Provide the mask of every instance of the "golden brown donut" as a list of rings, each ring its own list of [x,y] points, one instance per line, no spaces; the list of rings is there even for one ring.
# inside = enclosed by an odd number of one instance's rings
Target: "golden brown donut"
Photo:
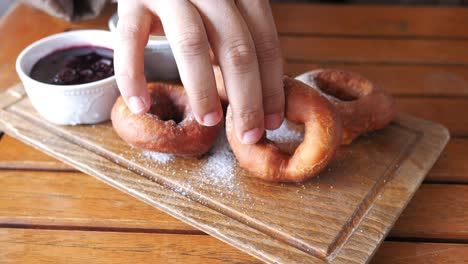
[[[296,77],[296,79],[302,81],[321,93],[337,108],[343,122],[343,135],[341,143],[345,145],[349,144],[361,134],[380,129],[384,127],[393,120],[396,114],[396,106],[392,97],[382,89],[363,77],[354,73],[341,70],[331,69],[319,69],[304,73]]]
[[[229,106],[226,121],[227,137],[233,151],[239,162],[241,167],[247,170],[254,176],[271,182],[299,182],[315,176],[324,169],[334,156],[335,152],[339,145],[341,137],[341,121],[338,114],[331,103],[319,93],[301,82],[285,76],[284,81],[286,100],[285,117],[292,122],[305,124],[305,133],[304,140],[291,155],[281,151],[275,143],[267,139],[265,135],[258,143],[250,145],[242,144],[235,134],[231,108]]]
[[[118,135],[125,141],[131,145],[145,149],[182,156],[200,156],[209,150],[214,143],[219,133],[222,126],[222,122],[215,126],[211,127],[202,126],[196,121],[188,103],[188,99],[183,86],[177,84],[161,83],[148,83],[148,88],[151,100],[151,107],[149,112],[144,114],[133,114],[128,108],[124,102],[122,97],[119,97],[112,109],[111,117],[113,126]]]

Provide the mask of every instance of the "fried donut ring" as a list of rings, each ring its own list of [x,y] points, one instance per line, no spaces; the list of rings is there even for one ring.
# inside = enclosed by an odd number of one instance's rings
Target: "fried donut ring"
[[[222,122],[215,126],[208,127],[198,124],[189,106],[188,99],[184,89],[180,84],[158,83],[148,83],[148,88],[151,100],[151,107],[149,113],[141,114],[133,114],[128,108],[124,102],[122,97],[119,97],[112,109],[111,117],[113,126],[118,135],[125,141],[134,146],[145,149],[182,156],[200,156],[209,150],[214,143],[219,133],[222,126]]]
[[[285,117],[293,122],[305,124],[305,133],[304,140],[297,148],[292,156],[282,151],[271,141],[264,136],[258,143],[249,145],[240,143],[235,133],[231,107],[229,105],[226,120],[226,127],[227,137],[233,151],[239,162],[241,167],[247,170],[254,176],[271,182],[299,182],[315,176],[324,169],[332,159],[339,145],[341,137],[341,121],[338,114],[331,103],[317,92],[301,82],[285,76],[283,80],[285,88],[286,102]]]
[[[396,114],[396,106],[392,97],[382,89],[363,77],[354,73],[341,70],[331,69],[319,69],[304,73],[296,77],[296,79],[302,81],[321,93],[337,108],[343,122],[343,136],[340,144],[348,145],[361,134],[380,129],[384,127],[393,120]]]

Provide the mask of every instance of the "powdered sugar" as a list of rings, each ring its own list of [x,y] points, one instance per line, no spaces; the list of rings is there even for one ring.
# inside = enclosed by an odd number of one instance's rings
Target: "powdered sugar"
[[[236,175],[243,170],[237,168],[238,164],[227,139],[224,129],[218,137],[212,149],[198,160],[180,160],[187,165],[182,167],[169,165],[163,166],[157,166],[166,164],[172,161],[176,163],[178,158],[173,155],[150,151],[145,151],[141,152],[145,163],[149,163],[144,167],[152,167],[151,162],[160,169],[167,171],[167,176],[176,175],[184,174],[186,177],[180,178],[176,192],[185,195],[188,189],[199,190],[208,190],[220,197],[235,197],[240,200],[249,200],[249,193],[244,191],[244,177]],[[297,146],[303,141],[304,136],[301,132],[285,121],[280,128],[273,131],[267,131],[267,138],[275,142],[278,147],[288,153],[292,153]]]
[[[174,155],[170,154],[157,152],[153,151],[143,151],[143,155],[149,158],[154,161],[155,161],[161,164],[164,164],[174,159]]]
[[[212,149],[199,161],[203,164],[200,171],[201,175],[218,183],[222,181],[226,181],[235,177],[236,159],[227,140],[224,130],[218,137]],[[291,128],[291,124],[285,121],[279,128],[273,131],[267,131],[267,138],[279,144],[295,144],[302,142],[304,138],[304,134],[297,130]],[[148,150],[142,152],[143,155],[160,164],[165,164],[176,158],[174,155],[152,151],[146,151]]]
[[[235,178],[236,159],[231,149],[226,137],[226,134],[223,130],[218,137],[212,149],[199,160],[195,162],[200,164],[202,166],[197,166],[192,172],[194,176],[186,179],[192,182],[190,183],[195,185],[195,181],[200,184],[205,184],[221,186],[228,189],[232,188],[236,185],[233,182]],[[144,162],[155,162],[161,165],[167,164],[169,162],[177,159],[175,155],[145,150],[138,155],[150,159]],[[149,167],[152,165],[148,163],[144,166]],[[189,171],[185,171],[186,175],[191,173]],[[178,170],[174,166],[173,170]]]
[[[214,184],[225,183],[225,184],[232,180],[235,176],[234,170],[235,172],[236,159],[233,153],[227,140],[225,132],[223,132],[219,135],[215,144],[210,152],[206,158],[206,161],[201,170],[202,174],[201,176],[205,176],[205,178],[210,179]]]
[[[295,151],[297,147],[301,144],[304,139],[304,134],[300,131],[304,129],[300,125],[296,125],[285,120],[281,126],[277,129],[273,131],[267,131],[266,136],[269,140],[274,141],[276,146],[284,152],[292,155]]]
[[[306,72],[295,77],[295,79],[300,81],[315,89],[319,89],[319,87],[315,79],[316,74],[323,70],[317,69],[319,70],[315,70],[308,72]]]
[[[293,126],[285,120],[281,126],[277,129],[272,131],[267,131],[266,135],[268,139],[269,139],[277,143],[287,143],[302,142],[304,138],[304,134],[299,131],[295,130],[289,126]]]

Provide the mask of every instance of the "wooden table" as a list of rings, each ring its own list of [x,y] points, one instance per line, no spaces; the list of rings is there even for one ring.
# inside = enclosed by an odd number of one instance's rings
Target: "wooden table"
[[[468,9],[459,8],[342,6],[275,4],[273,8],[281,38],[283,52],[287,61],[286,70],[289,74],[294,75],[316,66],[338,67],[361,73],[393,93],[397,98],[401,111],[442,123],[450,130],[452,138],[443,154],[372,260],[373,263],[468,263],[468,29]],[[169,263],[231,263],[258,262],[254,258],[84,174],[75,171],[71,168],[3,134],[0,141],[0,263]],[[14,70],[15,60],[20,51],[33,41],[54,33],[81,28],[106,28],[107,20],[115,10],[115,6],[110,5],[99,19],[83,23],[67,23],[53,18],[22,4],[17,4],[0,20],[0,91],[20,81]]]

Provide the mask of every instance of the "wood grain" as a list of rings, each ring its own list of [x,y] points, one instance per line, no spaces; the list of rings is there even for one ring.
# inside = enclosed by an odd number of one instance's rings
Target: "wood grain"
[[[387,65],[365,64],[321,63],[316,64],[310,63],[290,62],[285,65],[285,72],[291,76],[296,76],[304,72],[317,68],[337,68],[358,73],[362,75],[376,84],[395,95],[402,96],[419,96],[426,97],[431,96],[433,97],[442,96],[446,97],[451,96],[455,97],[462,96],[466,97],[468,94],[468,67],[464,66],[451,66],[445,65],[441,66],[433,65]]]
[[[427,181],[452,182],[467,183],[468,181],[468,138],[452,138],[438,160],[428,174],[426,178]]]
[[[466,220],[468,217],[468,185],[450,185],[426,184],[421,187],[398,220],[392,230],[389,236],[396,237],[424,238],[456,240],[468,241],[468,226]]]
[[[397,98],[397,106],[401,112],[404,112],[418,117],[435,121],[440,123],[447,127],[453,136],[464,136],[468,135],[468,118],[463,118],[468,116],[468,99],[460,98]]]
[[[385,176],[384,172],[390,167],[398,166],[396,162],[417,137],[409,131],[396,127],[390,127],[372,137],[362,141],[356,141],[351,148],[340,151],[334,163],[327,172],[323,173],[320,178],[312,180],[299,186],[295,185],[278,185],[259,181],[246,175],[244,171],[236,170],[236,177],[228,181],[215,180],[220,176],[207,175],[197,169],[203,164],[196,160],[180,159],[176,162],[161,164],[152,162],[137,149],[129,149],[127,144],[118,138],[109,123],[103,125],[70,127],[56,126],[48,126],[47,128],[76,143],[91,149],[132,169],[150,176],[162,184],[182,193],[186,193],[195,199],[217,210],[221,211],[274,237],[288,241],[295,246],[324,256],[330,254],[335,246],[339,244],[342,236],[347,236],[347,229],[350,222],[359,221],[360,210],[366,210],[365,202],[372,200]],[[25,100],[11,107],[11,110],[26,116],[39,123],[44,123],[31,107],[30,102]],[[327,219],[327,225],[324,225],[323,219]],[[275,199],[270,198],[274,193]],[[329,192],[324,190],[334,190]]]
[[[36,170],[46,170],[69,171],[74,171],[75,169],[37,150],[30,146],[26,145],[15,139],[6,135],[0,141],[0,169],[13,169]]]
[[[308,251],[298,246],[295,241],[304,241],[308,243],[317,243],[319,237],[325,246],[328,233],[324,235],[322,231],[331,230],[340,226],[336,219],[344,212],[342,208],[351,207],[358,190],[367,190],[363,194],[370,193],[354,211],[353,216],[346,218],[345,229],[324,248],[312,247],[309,255],[337,263],[361,262],[368,259],[406,203],[406,199],[394,199],[403,196],[410,197],[422,180],[421,169],[428,170],[435,161],[434,150],[441,151],[440,147],[446,143],[447,135],[445,130],[432,124],[407,117],[399,120],[401,127],[392,126],[366,139],[362,139],[351,148],[339,153],[334,166],[319,179],[299,186],[279,185],[272,186],[261,182],[256,182],[249,187],[251,178],[244,177],[238,170],[236,180],[243,184],[233,185],[249,195],[233,197],[221,186],[224,191],[220,197],[216,191],[223,183],[216,182],[216,186],[210,187],[210,181],[200,186],[187,181],[187,176],[194,172],[197,165],[188,160],[179,159],[177,163],[167,164],[162,168],[157,164],[150,163],[134,149],[130,149],[116,137],[109,124],[90,126],[62,127],[52,125],[44,121],[35,114],[28,101],[21,101],[7,108],[16,115],[3,111],[0,119],[9,120],[3,125],[8,132],[23,139],[43,138],[38,145],[35,140],[34,145],[46,150],[53,146],[52,154],[60,153],[59,157],[74,162],[75,166],[89,166],[90,160],[76,162],[76,156],[83,160],[83,154],[72,153],[60,144],[69,144],[62,139],[57,142],[50,139],[52,135],[40,137],[37,132],[30,134],[29,121],[59,135],[63,138],[106,156],[124,167],[147,176],[171,190],[188,197],[225,215],[241,222],[258,234],[252,242],[257,243],[259,235],[270,236],[270,241],[266,242],[263,238],[261,242],[271,244],[276,238],[283,248],[291,248],[286,251],[288,256],[276,253],[273,258],[294,259]],[[248,252],[264,259],[272,259],[272,255],[265,255],[272,246],[267,249],[260,245],[252,253],[250,245]],[[301,201],[299,211],[285,201],[298,195],[305,198],[294,198],[294,202]],[[377,178],[362,178],[382,169],[387,172]],[[282,219],[300,212],[294,219],[283,222],[270,221],[277,218]],[[223,237],[230,243],[239,246],[239,238]],[[347,161],[354,153],[360,153],[360,160]],[[322,234],[310,240],[303,239],[306,234]],[[269,193],[275,193],[275,199],[270,201],[263,197]],[[258,224],[265,220],[269,221],[268,231]],[[16,114],[28,118],[21,124]],[[383,188],[391,183],[398,192],[394,193],[393,188]],[[260,202],[261,206],[245,207],[245,203],[255,205]],[[288,231],[288,239],[282,238],[284,230]],[[232,201],[241,199],[241,207]],[[328,226],[319,225],[326,218]],[[359,181],[353,184],[354,178],[360,175]],[[411,155],[411,162],[406,162],[407,155]],[[290,221],[295,221],[296,226],[290,227]],[[306,219],[307,224],[301,225],[302,219]],[[204,178],[197,174],[198,182]],[[332,177],[339,173],[340,179]],[[407,172],[414,177],[401,174]],[[394,146],[398,151],[392,154]],[[172,173],[166,173],[168,166]],[[377,225],[373,219],[380,219]],[[210,230],[202,229],[213,235]],[[368,172],[359,172],[363,168]],[[316,216],[307,216],[308,212]],[[411,153],[404,149],[411,148]],[[281,198],[286,193],[288,198]],[[277,208],[281,208],[279,216]],[[337,207],[329,206],[336,203]],[[248,216],[248,221],[242,218]],[[317,217],[322,220],[316,222]]]
[[[291,35],[297,34],[304,35],[334,35],[354,37],[365,36],[406,37],[425,38],[468,38],[468,33],[465,26],[468,22],[468,10],[464,8],[457,8],[437,6],[431,7],[402,6],[352,5],[298,4],[291,4],[273,4],[272,8],[277,24],[277,28],[280,34]]]
[[[1,263],[31,263],[39,261],[41,263],[96,263],[195,263],[259,263],[255,259],[209,236],[191,235],[149,234],[73,231],[21,229],[0,229],[0,245],[3,249],[0,258]],[[467,259],[468,245],[461,244],[384,242],[371,262],[373,264],[384,264],[388,263],[397,264],[410,262],[415,264],[438,263],[462,263]]]
[[[189,235],[153,234],[131,233],[99,232],[20,229],[0,229],[0,246],[2,250],[0,257],[0,263],[145,263],[261,263],[252,257],[210,236]]]
[[[455,36],[466,35],[464,28],[456,31],[457,25],[463,25],[464,9],[423,8],[417,17],[405,8],[373,7],[350,7],[302,5],[286,5],[274,4],[275,15],[282,15],[278,20],[278,27],[280,32],[295,32],[302,33],[322,31],[332,34],[352,32],[352,29],[363,30],[348,22],[356,19],[355,12],[364,14],[360,18],[371,20],[366,22],[355,22],[368,29],[370,25],[375,26],[375,32],[381,32],[384,36],[389,23],[399,25],[401,19],[406,20],[415,20],[411,23],[419,23],[409,34],[442,36],[449,33]],[[68,23],[54,18],[23,4],[18,4],[11,9],[9,15],[4,16],[0,23],[0,31],[7,35],[12,35],[17,32],[31,28],[38,28],[26,34],[22,34],[15,38],[4,38],[0,44],[0,59],[3,63],[0,67],[0,80],[3,84],[3,89],[19,81],[13,66],[17,56],[22,49],[32,42],[48,35],[61,32],[67,29],[90,28],[96,28],[107,29],[107,19],[115,10],[115,6],[109,6],[100,18],[82,23]],[[338,64],[337,66],[351,69],[361,73],[378,82],[383,77],[388,82],[381,82],[386,88],[391,90],[396,89],[397,93],[405,93],[414,89],[427,88],[420,92],[425,94],[438,93],[456,94],[458,91],[463,94],[467,94],[466,81],[466,70],[455,68],[423,65],[419,69],[412,66],[391,66],[383,65],[378,67],[362,65],[352,66]],[[423,22],[416,22],[420,19],[429,19],[434,22],[433,16],[445,17],[444,23],[439,23],[434,27],[428,27]],[[336,42],[326,38],[318,41],[332,49],[344,46],[340,41]],[[332,56],[325,58],[328,62],[334,56],[349,62],[348,58],[353,50],[347,47],[341,50],[346,53],[344,57],[333,52]],[[414,54],[428,53],[431,58],[437,50],[430,48],[425,50],[420,47],[415,47],[418,51]],[[368,50],[364,47],[375,45],[372,41],[364,46],[358,46],[360,56],[364,56]],[[319,47],[314,44],[309,50],[325,55]],[[381,15],[389,17],[383,21],[375,23],[371,17],[375,16],[381,19]],[[331,11],[348,14],[346,15],[334,16],[324,15]],[[42,21],[48,27],[35,27],[35,21]],[[403,78],[392,78],[395,74],[388,75],[388,72],[395,72]],[[383,12],[371,13],[374,9],[391,10]],[[320,16],[310,16],[309,12],[323,14]],[[295,41],[303,41],[305,38],[289,38]],[[292,73],[304,72],[296,67]],[[411,77],[409,83],[405,82],[407,74]],[[448,44],[450,53],[454,53],[451,44]],[[353,20],[346,19],[348,15],[353,15]],[[446,83],[450,84],[440,88],[440,84]],[[405,47],[399,50],[406,50],[406,43],[402,40]],[[301,53],[300,61],[306,59]],[[35,19],[22,19],[22,17],[30,17]],[[423,86],[413,85],[423,82]],[[347,23],[341,24],[343,18]],[[326,27],[337,27],[335,30]],[[466,44],[461,44],[462,48],[467,46]],[[290,59],[298,57],[286,56]],[[329,19],[338,21],[332,23]],[[405,18],[394,17],[400,15]],[[361,33],[373,35],[375,33]],[[353,11],[349,14],[348,8]],[[457,57],[463,57],[457,53]],[[320,12],[323,8],[325,13]],[[420,31],[431,31],[425,33]],[[343,28],[345,25],[350,28]],[[419,40],[422,44],[425,41]],[[352,34],[362,34],[357,32]],[[392,35],[396,33],[388,33]]]
[[[122,231],[178,233],[201,233],[195,229],[173,218],[164,213],[125,195],[98,181],[81,173],[58,173],[15,171],[0,171],[0,185],[6,190],[0,194],[0,226],[11,226],[51,228],[64,228],[74,230],[105,230]],[[390,233],[392,237],[409,238],[421,237],[431,239],[468,239],[468,230],[464,221],[467,216],[465,210],[468,206],[467,189],[466,185],[443,185],[423,184]],[[37,186],[33,192],[29,191],[31,185]]]
[[[437,40],[415,39],[397,39],[375,38],[351,38],[333,37],[285,36],[280,38],[281,48],[286,59],[295,61],[320,63],[327,62],[341,63],[345,62],[350,63],[360,63],[399,64],[425,64],[468,65],[468,40],[449,40],[445,39]]]
[[[32,263],[38,260],[42,263],[126,263],[130,262],[137,263],[145,263],[149,260],[153,263],[179,263],[183,262],[198,263],[262,263],[249,256],[212,238],[202,237],[189,237],[180,235],[108,233],[88,232],[90,233],[60,231],[26,230],[19,229],[14,231],[9,231],[8,235],[0,239],[0,243],[4,249],[0,256],[1,263]],[[423,264],[429,263],[440,264],[464,263],[467,258],[468,246],[463,244],[421,243],[384,242],[370,263],[375,264],[404,264],[408,263]],[[119,240],[126,240],[125,247]],[[5,231],[0,229],[0,233],[4,236]]]
[[[466,96],[465,50],[459,46],[445,54],[439,54],[428,60],[426,56],[432,52],[441,53],[440,48],[450,47],[453,41],[465,42],[468,33],[465,28],[467,17],[465,9],[445,8],[396,8],[359,6],[355,7],[333,6],[324,6],[286,5],[288,6],[273,5],[275,16],[282,15],[277,21],[279,30],[282,35],[300,42],[303,38],[323,39],[324,46],[330,39],[330,50],[344,44],[340,39],[353,38],[361,39],[364,49],[373,48],[371,44],[377,44],[387,40],[394,40],[401,44],[398,48],[403,49],[406,43],[410,43],[409,49],[401,52],[409,58],[398,57],[394,60],[379,53],[388,51],[388,46],[378,47],[365,52],[352,49],[341,58],[331,56],[332,63],[326,56],[316,58],[314,51],[308,55],[307,61],[299,60],[294,56],[289,58],[296,70],[309,66],[308,61],[316,61],[324,65],[336,65],[352,69],[365,75],[370,74],[370,78],[399,96],[461,97]],[[16,40],[5,38],[0,43],[0,62],[0,81],[7,86],[17,82],[17,78],[13,67],[17,54],[26,45],[33,40],[55,32],[66,30],[71,25],[52,18],[19,3],[11,12],[22,15],[8,16],[8,24],[24,25],[16,29],[27,30],[29,34],[17,34],[21,31],[7,31],[13,35],[21,36]],[[464,108],[450,110],[448,105],[453,101],[447,100],[440,104],[446,104],[444,114],[434,113],[426,97],[423,101],[409,102],[403,107],[408,107],[413,113],[430,118],[435,117],[449,126],[455,136],[463,136],[451,143],[428,177],[429,180],[441,181],[466,182],[466,159],[464,143],[466,132],[463,124],[456,124],[450,116],[464,116]],[[386,232],[385,225],[392,225],[388,221],[383,223],[381,219],[388,219],[389,215],[399,214],[398,206],[403,207],[402,201],[392,200],[392,195],[384,195],[383,201],[376,203],[378,210],[370,210],[367,220],[359,224],[358,233],[348,239],[343,248],[338,250],[340,254],[333,262],[338,263],[357,263],[367,259]],[[214,219],[224,219],[214,229],[206,219],[182,206],[172,204],[181,218],[204,228],[212,235],[225,240],[247,251],[252,250],[252,244],[256,249],[252,254],[271,261],[291,260],[291,256],[275,256],[282,253],[287,246],[264,237],[255,230],[249,230],[241,237],[235,232],[243,229],[235,224],[234,232],[225,229],[231,227],[230,222],[213,211]],[[405,263],[409,261],[419,263],[459,263],[465,259],[466,248],[462,245],[455,248],[439,244],[401,243],[391,242],[382,244],[383,255],[379,250],[376,256],[377,263]],[[455,217],[467,218],[460,209],[446,204],[452,200],[464,205],[465,200],[442,191],[439,200],[430,196],[435,196],[436,192],[428,192],[416,202],[412,202],[410,206],[416,206],[417,214],[413,214],[405,224],[398,224],[403,231],[402,236],[392,234],[400,238],[411,237],[415,234],[407,230],[413,228],[417,232],[433,233],[448,238],[448,233],[440,231],[442,224],[433,229],[428,225],[415,227],[413,222],[419,222],[420,217],[434,221],[445,221],[442,215],[431,216],[428,210],[442,210],[449,219],[451,211],[442,209],[452,208]],[[76,164],[88,173],[117,180],[124,180],[115,170],[110,170],[110,176],[102,171],[103,165],[93,163],[92,159],[72,155],[72,159],[83,159],[91,164]],[[159,208],[166,206],[165,201],[154,199],[154,193],[164,193],[164,189],[150,190],[151,196],[144,193],[133,194]],[[35,31],[28,30],[36,26],[25,20],[23,14],[29,14],[32,21],[41,21],[51,27]],[[97,27],[106,28],[106,19],[72,26]],[[72,152],[54,148],[55,155],[70,162]],[[27,134],[35,144],[47,149],[49,142],[45,142],[31,133]],[[127,192],[131,192],[139,177],[127,174],[133,181],[126,181]],[[460,221],[448,219],[455,227],[448,232],[464,231]],[[191,254],[191,248],[181,247],[178,255]],[[399,194],[406,185],[402,183],[390,193]],[[57,190],[55,178],[47,178],[51,188]],[[9,30],[3,19],[0,23],[0,33]],[[43,257],[46,250],[60,247],[49,246],[40,250],[39,255]],[[79,205],[77,201],[65,197],[62,202]],[[183,241],[185,236],[170,236],[176,241]],[[302,261],[300,252],[295,252],[296,262]],[[77,189],[74,197],[81,197],[78,193],[80,180],[75,183]],[[103,260],[118,261],[112,257],[100,256]],[[102,204],[98,202],[97,207],[104,211],[105,199]],[[100,223],[94,225],[100,229],[105,220],[101,217]],[[350,10],[358,14],[349,21]],[[226,261],[231,258],[236,260],[238,255],[226,256]],[[63,220],[58,209],[56,221]],[[455,52],[459,52],[461,58],[452,61],[455,57]],[[466,107],[461,99],[457,107]],[[99,215],[93,215],[88,212],[88,216],[99,219]],[[191,261],[201,261],[197,254]],[[100,197],[104,197],[109,192],[104,190]],[[23,197],[23,205],[27,204],[28,198]],[[118,210],[113,203],[109,201],[109,206]],[[53,175],[58,178],[63,177],[61,173]],[[122,189],[122,186],[110,181],[115,186]],[[133,217],[129,216],[130,222],[136,223]],[[73,190],[63,189],[64,194]],[[43,183],[35,177],[38,185]],[[411,183],[417,185],[417,181],[406,181]],[[39,135],[48,135],[42,130]],[[457,194],[464,196],[458,188]],[[112,6],[106,14],[112,13]],[[80,174],[72,174],[81,179]],[[317,50],[325,48],[320,45]],[[61,202],[54,205],[63,206]],[[78,224],[69,221],[70,225]],[[79,218],[80,212],[75,211]],[[191,204],[183,199],[184,203]],[[196,211],[201,208],[196,206]],[[16,199],[22,199],[19,195]]]
[[[463,263],[467,263],[468,257],[468,244],[442,243],[416,243],[394,242],[384,242],[377,252],[370,264],[404,264],[408,263],[417,264],[444,264]]]
[[[47,172],[27,171],[0,171],[0,185],[2,189],[0,196],[0,226],[28,226],[46,228],[64,228],[74,230],[78,229],[93,230],[104,230],[146,232],[184,233],[202,233],[189,225],[183,223],[164,213],[121,192],[117,192],[113,188],[82,173]],[[31,191],[31,186],[35,186],[34,191]]]
[[[312,263],[323,263],[323,261],[262,233],[250,227],[172,191],[139,174],[135,174],[126,168],[119,166],[97,154],[86,150],[59,137],[40,127],[33,127],[30,122],[4,111],[0,110],[0,126],[12,135],[22,138],[28,143],[39,147],[45,152],[71,165],[88,174],[92,175],[108,184],[145,202],[181,220],[258,258],[271,263],[300,262],[306,260]],[[362,252],[370,250],[366,248]],[[375,250],[375,246],[370,249]],[[7,119],[9,123],[5,123]]]

